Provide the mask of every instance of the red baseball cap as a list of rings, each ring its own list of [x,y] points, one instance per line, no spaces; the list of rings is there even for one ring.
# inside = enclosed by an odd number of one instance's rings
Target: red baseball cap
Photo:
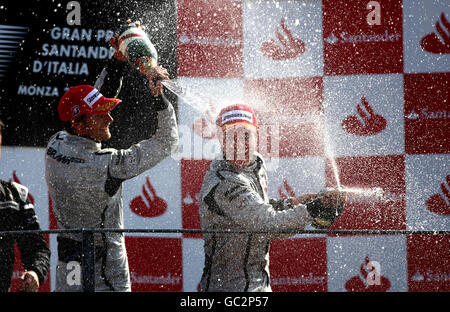
[[[62,121],[69,121],[84,114],[97,115],[109,113],[113,109],[122,102],[120,99],[111,98],[107,98],[100,93],[95,87],[88,85],[78,85],[80,86],[70,87],[68,91],[63,95],[58,104],[58,110],[59,116]]]
[[[222,109],[220,112],[216,122],[218,126],[222,128],[222,132],[232,127],[241,126],[248,128],[252,130],[257,131],[258,129],[258,125],[256,117],[254,112],[252,108],[246,105],[242,104],[233,104]]]

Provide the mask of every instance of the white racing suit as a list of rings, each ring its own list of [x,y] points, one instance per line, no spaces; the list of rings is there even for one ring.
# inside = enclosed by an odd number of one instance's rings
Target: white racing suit
[[[292,206],[289,199],[269,199],[267,193],[267,176],[265,166],[261,156],[257,155],[255,162],[243,170],[238,170],[225,160],[217,159],[212,162],[209,169],[204,178],[200,193],[200,217],[202,230],[244,230],[254,231],[298,229],[302,229],[312,221],[305,205]],[[200,284],[200,291],[252,292],[271,291],[269,272],[269,247],[271,239],[287,238],[290,234],[242,233],[204,233],[204,241],[205,263]]]
[[[178,131],[174,109],[169,102],[166,110],[158,111],[158,129],[152,137],[133,145],[128,149],[102,149],[100,144],[91,139],[70,134],[65,131],[61,131],[52,136],[47,147],[45,160],[46,164],[46,179],[54,213],[59,229],[100,228],[123,228],[122,187],[123,181],[134,177],[153,167],[176,150],[178,143]],[[96,291],[130,291],[131,287],[128,263],[123,232],[94,233],[96,258],[95,267],[96,280],[95,285]],[[56,291],[80,291],[83,287],[73,279],[75,261],[80,263],[82,238],[80,233],[60,233],[58,237],[58,263],[56,271]]]

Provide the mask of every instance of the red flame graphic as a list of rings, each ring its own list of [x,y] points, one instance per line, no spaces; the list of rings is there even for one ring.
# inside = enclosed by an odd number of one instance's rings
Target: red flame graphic
[[[443,26],[441,26],[438,20],[435,25],[437,32],[441,37],[442,39],[435,33],[431,33],[422,38],[421,42],[420,42],[422,49],[428,52],[438,54],[450,54],[450,36],[446,33],[450,33],[450,24],[445,17],[444,13],[441,13],[440,20]],[[443,27],[447,30],[445,31],[443,28]]]
[[[438,193],[433,195],[426,201],[426,205],[429,211],[441,215],[450,215],[450,205],[448,204],[447,203],[445,199],[441,194]],[[446,176],[446,180],[447,188],[444,182],[441,185],[441,190],[444,195],[447,199],[448,202],[450,202],[450,192],[448,188],[450,185],[450,174]]]
[[[376,272],[376,269],[367,272],[365,268],[371,269],[369,257],[367,255],[365,258],[365,263],[361,265],[360,270],[361,276],[355,276],[351,278],[346,282],[345,287],[347,291],[352,292],[385,292],[390,289],[391,284],[389,280],[384,276],[380,276],[380,272]],[[369,277],[369,273],[374,272],[375,274],[373,275],[379,282],[368,283],[368,280],[372,278],[372,276]]]
[[[142,196],[135,197],[130,203],[130,208],[132,212],[140,216],[145,217],[156,217],[164,214],[167,209],[167,204],[164,199],[158,196],[157,195],[153,187],[150,182],[149,178],[147,177],[146,182],[142,187],[142,192],[144,196],[148,203],[148,205],[144,200]]]
[[[288,183],[286,179],[283,180],[283,185],[287,193],[287,194],[283,192],[282,187],[279,188],[278,191],[280,198],[285,199],[290,197],[294,197],[296,196],[295,193],[292,188]]]
[[[349,133],[360,136],[367,136],[376,134],[382,131],[386,128],[387,123],[385,118],[375,113],[373,109],[368,102],[364,96],[363,96],[361,100],[362,103],[367,112],[367,113],[363,110],[360,104],[357,105],[357,112],[359,116],[363,121],[362,123],[357,116],[353,115],[347,117],[342,123],[342,128]]]
[[[274,60],[282,60],[291,59],[296,57],[305,52],[305,43],[299,39],[294,38],[290,30],[285,25],[284,19],[282,19],[280,23],[281,29],[284,33],[283,35],[277,27],[276,32],[276,36],[279,41],[279,44],[273,39],[263,43],[260,49],[265,56]]]
[[[216,136],[216,132],[217,130],[215,122],[215,118],[216,112],[215,108],[210,101],[208,109],[204,112],[204,116],[196,119],[193,124],[192,128],[194,132],[195,133],[199,136],[205,139],[214,139]]]

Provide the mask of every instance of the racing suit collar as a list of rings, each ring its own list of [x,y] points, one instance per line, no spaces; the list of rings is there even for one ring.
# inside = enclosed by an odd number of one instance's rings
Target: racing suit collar
[[[69,143],[80,144],[88,148],[95,150],[97,150],[101,149],[101,143],[96,141],[91,138],[77,135],[76,134],[72,134],[64,130],[57,134],[59,135]]]

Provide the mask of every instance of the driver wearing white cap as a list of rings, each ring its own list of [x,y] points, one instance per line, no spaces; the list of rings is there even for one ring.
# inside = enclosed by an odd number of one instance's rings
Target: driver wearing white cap
[[[268,197],[268,184],[266,170],[263,158],[256,152],[257,146],[258,124],[253,110],[246,105],[236,104],[224,108],[218,116],[217,125],[221,128],[218,132],[224,154],[213,160],[204,178],[200,193],[200,218],[202,230],[209,231],[204,233],[204,241],[205,263],[200,284],[200,291],[227,291],[232,292],[271,291],[269,273],[269,247],[271,239],[281,239],[288,235],[260,233],[257,231],[271,231],[275,230],[300,229],[311,223],[320,227],[317,222],[326,215],[327,222],[326,226],[330,226],[342,210],[335,214],[336,202],[342,209],[346,200],[341,191],[326,191],[320,198],[315,194],[307,194],[287,199],[272,199]],[[244,233],[219,233],[227,230],[238,230]]]

